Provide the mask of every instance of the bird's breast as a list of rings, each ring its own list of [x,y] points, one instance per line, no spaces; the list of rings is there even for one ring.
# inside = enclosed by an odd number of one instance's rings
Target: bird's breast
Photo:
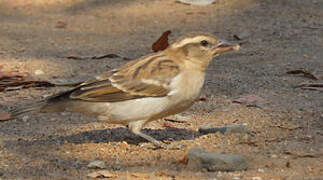
[[[184,101],[193,101],[200,96],[201,90],[204,83],[205,75],[204,73],[200,72],[194,72],[186,71],[188,72],[183,72],[176,76],[170,85],[172,90],[169,94],[169,95],[173,100]]]

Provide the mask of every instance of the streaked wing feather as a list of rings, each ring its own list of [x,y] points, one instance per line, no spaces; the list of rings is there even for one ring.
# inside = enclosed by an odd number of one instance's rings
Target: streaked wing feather
[[[122,68],[111,76],[110,79],[113,85],[124,91],[128,92],[132,94],[144,96],[163,96],[167,95],[170,90],[170,86],[171,80],[179,74],[180,70],[179,66],[176,63],[166,56],[162,55],[156,55],[149,58],[144,59],[144,61],[139,61],[135,64],[130,67],[126,68]]]
[[[179,68],[177,64],[162,55],[152,55],[152,56],[143,58],[127,64],[114,71],[102,75],[97,77],[93,80],[87,81],[82,84],[70,94],[70,99],[78,99],[87,101],[104,102],[115,102],[146,97],[159,97],[166,96],[170,91],[169,84],[170,86],[171,81],[179,72]]]

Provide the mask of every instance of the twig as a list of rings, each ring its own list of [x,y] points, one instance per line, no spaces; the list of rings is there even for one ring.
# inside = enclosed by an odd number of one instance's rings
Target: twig
[[[182,121],[170,119],[165,119],[167,118],[163,119],[166,121],[178,123],[186,123],[186,121]]]
[[[302,83],[296,86],[295,87],[295,88],[310,87],[323,87],[323,83]]]
[[[295,157],[296,158],[317,158],[323,156],[323,153],[313,153],[301,152],[289,151],[285,151],[284,154],[291,155]]]
[[[309,72],[305,70],[299,69],[295,70],[292,70],[285,73],[290,74],[303,74],[304,76],[305,77],[316,80],[319,80],[323,78],[319,76],[314,74],[314,73]]]
[[[302,128],[304,128],[300,126],[292,127],[285,127],[281,125],[272,125],[269,127],[277,127],[282,129],[293,130]]]
[[[295,88],[299,88],[307,90],[312,90],[323,91],[323,83],[302,83],[296,86],[295,87]]]
[[[122,58],[124,60],[131,60],[131,58],[120,56],[116,54],[103,54],[105,55],[93,56],[76,56],[74,55],[62,57],[64,58],[76,60],[81,60],[92,59],[96,60],[98,59],[111,58],[109,59],[118,58]]]

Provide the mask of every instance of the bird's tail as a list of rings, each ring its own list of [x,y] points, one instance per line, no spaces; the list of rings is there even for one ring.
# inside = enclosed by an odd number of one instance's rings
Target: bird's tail
[[[20,116],[24,114],[32,113],[34,112],[38,112],[43,108],[46,103],[46,101],[38,101],[38,102],[24,106],[25,107],[18,107],[13,109],[9,111],[7,116],[3,118],[0,119],[0,122],[4,121],[8,121],[11,120],[16,119]]]
[[[68,91],[62,92],[53,96],[51,96],[43,100],[27,105],[23,107],[20,107],[10,110],[8,114],[6,115],[0,114],[0,122],[2,121],[6,121],[14,119],[24,114],[36,112],[45,112],[43,113],[50,112],[58,112],[65,111],[66,106],[68,106],[70,101],[69,100],[69,96],[71,92],[73,92],[74,89]]]

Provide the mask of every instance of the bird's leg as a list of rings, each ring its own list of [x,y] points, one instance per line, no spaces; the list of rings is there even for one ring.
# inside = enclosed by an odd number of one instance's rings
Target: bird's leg
[[[129,123],[129,129],[130,129],[132,133],[141,137],[152,143],[157,147],[162,148],[167,148],[167,145],[164,143],[160,141],[159,141],[152,137],[141,132],[141,130],[143,126],[146,122],[147,121],[142,120],[140,121],[134,121]]]

